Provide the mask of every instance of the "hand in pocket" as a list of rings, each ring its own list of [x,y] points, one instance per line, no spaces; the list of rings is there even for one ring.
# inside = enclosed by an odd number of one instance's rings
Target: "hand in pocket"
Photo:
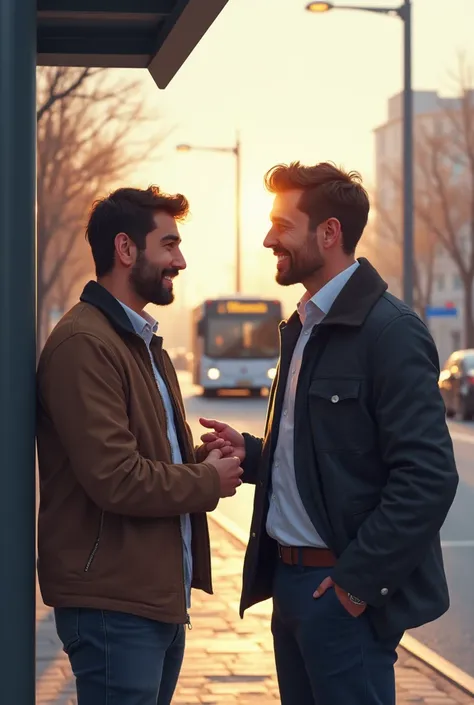
[[[363,614],[367,607],[366,602],[359,605],[351,601],[349,594],[337,585],[334,582],[330,576],[327,576],[321,583],[312,596],[316,599],[320,598],[329,589],[334,589],[337,598],[343,607],[351,616],[356,618]]]

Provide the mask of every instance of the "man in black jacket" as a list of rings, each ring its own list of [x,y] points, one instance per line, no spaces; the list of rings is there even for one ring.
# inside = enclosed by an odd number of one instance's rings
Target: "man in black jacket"
[[[220,421],[200,420],[210,431],[202,437],[209,449],[223,446],[243,461],[245,481],[256,485],[254,512],[244,570],[241,610],[273,596],[272,628],[282,705],[394,705],[395,699],[394,665],[398,643],[404,631],[436,619],[448,609],[449,599],[438,534],[455,496],[458,479],[443,403],[438,388],[439,363],[435,345],[425,325],[411,309],[386,291],[387,286],[366,259],[355,260],[355,250],[368,220],[369,200],[357,174],[345,172],[328,163],[307,167],[295,163],[275,167],[265,176],[268,189],[275,194],[271,228],[264,242],[277,256],[277,281],[282,285],[302,283],[306,290],[296,312],[280,327],[281,357],[271,394],[264,439],[240,433]]]

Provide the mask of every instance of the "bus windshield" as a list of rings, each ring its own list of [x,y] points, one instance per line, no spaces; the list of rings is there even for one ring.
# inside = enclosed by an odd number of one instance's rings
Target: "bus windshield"
[[[214,358],[258,358],[262,359],[279,357],[279,342],[278,331],[279,317],[264,315],[222,315],[210,315],[207,319],[206,350],[207,355]]]

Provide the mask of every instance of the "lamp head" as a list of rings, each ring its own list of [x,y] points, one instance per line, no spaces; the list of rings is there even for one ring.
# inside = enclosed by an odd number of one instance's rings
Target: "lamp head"
[[[322,13],[330,11],[334,7],[332,3],[325,2],[313,1],[306,6],[306,10],[312,13]]]

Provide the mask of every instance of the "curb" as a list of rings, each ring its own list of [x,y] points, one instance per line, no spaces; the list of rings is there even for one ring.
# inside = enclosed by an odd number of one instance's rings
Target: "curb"
[[[474,696],[474,678],[459,668],[413,637],[409,634],[405,634],[402,639],[401,646],[413,656],[424,663],[463,691],[469,695]]]
[[[474,696],[474,678],[420,642],[409,634],[405,634],[402,639],[401,645],[406,651],[469,695]],[[242,529],[232,520],[227,517],[218,510],[216,510],[207,516],[246,548],[248,540],[247,532]]]

